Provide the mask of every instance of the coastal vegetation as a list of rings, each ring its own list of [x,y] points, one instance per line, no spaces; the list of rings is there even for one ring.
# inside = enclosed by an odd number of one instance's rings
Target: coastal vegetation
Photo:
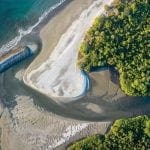
[[[150,55],[149,42],[148,35],[150,35],[150,5],[148,0],[131,0],[133,1],[127,0],[126,1],[120,0],[115,0],[111,6],[105,6],[106,11],[105,15],[100,16],[96,18],[92,26],[88,31],[81,45],[79,52],[78,64],[80,68],[88,72],[94,68],[106,66],[110,66],[114,67],[118,70],[120,77],[120,84],[122,89],[127,95],[138,96],[143,96],[150,95]]]
[[[150,117],[148,116],[139,116],[137,117],[125,119],[120,119],[114,122],[114,123],[108,132],[104,135],[94,135],[86,138],[72,145],[67,149],[70,150],[146,150],[150,149]]]

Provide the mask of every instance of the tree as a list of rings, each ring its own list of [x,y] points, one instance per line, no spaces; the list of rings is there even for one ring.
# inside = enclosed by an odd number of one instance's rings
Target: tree
[[[120,84],[122,89],[127,95],[140,96],[150,95],[150,72],[147,70],[150,70],[150,56],[148,38],[148,34],[150,34],[150,24],[149,26],[150,18],[150,5],[147,0],[138,0],[132,1],[126,0],[128,1],[117,0],[109,7],[106,6],[107,12],[105,16],[104,15],[96,18],[94,23],[87,33],[84,40],[81,45],[79,52],[79,58],[78,62],[80,68],[86,71],[91,72],[92,68],[106,66],[114,66],[117,68],[120,75]]]
[[[138,116],[138,117],[123,119],[116,120],[110,129],[106,134],[102,136],[96,135],[88,137],[72,145],[67,149],[70,150],[146,150],[150,149],[150,144],[149,146],[150,140],[150,117],[146,116]]]

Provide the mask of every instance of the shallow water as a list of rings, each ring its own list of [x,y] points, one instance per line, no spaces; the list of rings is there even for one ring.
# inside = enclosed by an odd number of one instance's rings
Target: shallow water
[[[10,109],[8,110],[13,110],[13,109],[17,104],[15,99],[16,95],[21,96],[27,96],[33,99],[34,104],[39,108],[44,109],[48,112],[51,112],[58,115],[71,118],[82,120],[97,121],[102,121],[115,120],[115,119],[124,117],[140,115],[145,114],[150,115],[150,102],[149,97],[129,97],[127,96],[116,101],[111,101],[111,96],[110,98],[107,94],[101,97],[90,97],[88,96],[79,100],[72,102],[63,104],[58,104],[56,103],[51,99],[26,86],[24,83],[15,77],[17,72],[22,69],[25,69],[29,64],[32,61],[33,57],[26,60],[24,61],[20,64],[10,69],[3,74],[3,86],[0,82],[0,84],[3,88],[7,94],[3,97],[3,101],[4,105]],[[87,109],[87,105],[91,104],[97,106],[101,111],[97,112]],[[21,80],[22,76],[20,76]]]
[[[0,100],[2,100],[3,105],[11,111],[17,104],[16,99],[16,95],[21,96],[27,96],[34,100],[33,101],[35,105],[42,109],[43,108],[49,112],[55,113],[61,116],[78,119],[83,120],[97,121],[112,120],[123,117],[139,115],[144,114],[150,114],[150,102],[149,97],[126,97],[119,99],[116,101],[112,101],[110,96],[107,95],[107,94],[100,97],[91,97],[87,96],[79,100],[72,102],[60,105],[51,99],[47,97],[28,87],[23,83],[22,78],[23,73],[21,74],[20,72],[26,69],[29,64],[33,61],[34,56],[22,62],[18,65],[13,67],[2,74],[0,74],[1,79],[3,75],[3,82],[4,83],[0,82],[0,88],[4,90],[0,93]],[[30,22],[27,26],[33,21],[34,23],[34,17],[31,21],[29,18],[34,14],[33,11],[38,11],[38,7],[41,5],[41,10],[39,10],[39,15],[44,11],[44,7],[50,8],[46,3],[53,5],[56,0],[45,0],[47,1],[42,0],[17,0],[17,6],[13,5],[7,7],[13,7],[7,10],[13,10],[17,11],[21,13],[16,19],[14,14],[18,12],[13,12],[12,14],[7,14],[4,8],[1,10],[1,14],[5,12],[7,15],[11,15],[14,20],[20,19],[20,24],[22,18],[28,19],[27,23]],[[0,26],[10,29],[10,33],[5,33],[12,35],[11,30],[17,31],[18,28],[14,29],[15,27],[10,28],[11,25],[6,26],[2,25],[0,20]],[[10,4],[9,1],[13,0],[1,0],[0,7]],[[94,111],[88,108],[90,107],[89,104],[97,108],[100,111]],[[21,9],[20,5],[26,1],[26,5],[22,5],[27,9]],[[4,28],[4,30],[0,30],[0,35],[6,35],[1,31],[6,32]],[[35,20],[39,18],[38,14],[36,18]],[[37,9],[32,10],[35,6]],[[25,15],[23,16],[21,17],[21,15]]]
[[[73,99],[78,99],[75,97],[83,97],[84,94],[85,96],[85,92],[88,88],[88,80],[86,76],[79,69],[76,65],[76,63],[78,55],[78,50],[80,46],[80,42],[83,38],[87,30],[91,25],[96,17],[101,14],[103,13],[104,7],[105,4],[109,5],[112,1],[105,1],[103,5],[102,4],[101,0],[93,2],[93,3],[89,8],[83,11],[80,15],[80,17],[73,21],[73,22],[64,34],[62,35],[54,49],[50,57],[35,70],[30,72],[27,76],[26,82],[32,87],[47,95],[49,95],[55,98],[63,99],[67,98],[72,100]]]
[[[49,13],[60,4],[63,3],[64,0],[1,0],[0,3],[0,52],[9,50],[10,48],[20,41],[23,36],[30,33],[47,15]]]
[[[81,120],[96,121],[102,121],[113,120],[119,118],[138,115],[142,114],[146,114],[150,115],[150,104],[149,97],[125,97],[116,101],[112,101],[112,98],[106,94],[100,97],[91,97],[88,92],[88,96],[74,102],[57,104],[56,102],[51,99],[28,87],[23,83],[22,78],[25,70],[33,60],[35,56],[34,56],[25,60],[19,64],[14,66],[2,74],[0,74],[0,124],[2,123],[4,126],[1,133],[7,134],[4,137],[8,143],[6,143],[6,148],[8,144],[12,148],[12,144],[15,140],[15,149],[31,149],[29,148],[32,144],[35,149],[46,149],[49,145],[51,146],[56,143],[61,141],[63,133],[67,134],[66,133],[66,127],[72,127],[69,125],[74,125],[79,121],[71,122],[74,121],[67,118],[72,118]],[[107,128],[109,124],[107,126],[104,122],[104,126],[99,122],[93,125],[93,131],[91,126],[85,131],[84,136],[88,134],[97,133],[101,133],[102,128]],[[38,37],[32,35],[22,40],[28,43],[28,41],[35,43],[39,43],[41,47],[41,45]],[[81,131],[81,135],[77,139],[81,138],[83,133]],[[21,142],[22,140],[25,145],[24,147]],[[61,117],[61,116],[66,117],[66,119]],[[16,145],[21,147],[16,148]],[[15,135],[17,140],[14,139]],[[0,129],[1,132],[1,126]]]

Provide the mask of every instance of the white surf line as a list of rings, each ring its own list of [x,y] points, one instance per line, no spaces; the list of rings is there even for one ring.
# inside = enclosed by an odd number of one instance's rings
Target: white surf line
[[[3,45],[0,49],[0,56],[4,55],[4,54],[9,52],[11,49],[15,47],[22,38],[23,37],[26,35],[30,34],[33,30],[35,28],[46,18],[49,13],[50,13],[55,9],[64,3],[66,0],[61,0],[59,1],[61,2],[57,3],[51,7],[50,8],[50,9],[46,11],[41,15],[36,23],[32,26],[31,26],[26,30],[19,29],[18,32],[20,34],[13,39],[7,43]]]
[[[104,8],[105,4],[110,5],[113,0],[96,0],[98,1],[94,1],[92,5],[87,9],[83,11],[78,19],[72,23],[72,24],[64,34],[63,34],[48,60],[43,63],[40,67],[35,70],[34,70],[27,75],[27,84],[33,88],[51,97],[56,98],[69,98],[72,100],[78,97],[79,98],[85,94],[85,84],[87,84],[87,78],[86,76],[82,74],[81,70],[78,69],[76,65],[78,53],[78,51],[80,44],[83,39],[86,32],[89,29],[93,22],[96,17],[100,15],[104,12]]]

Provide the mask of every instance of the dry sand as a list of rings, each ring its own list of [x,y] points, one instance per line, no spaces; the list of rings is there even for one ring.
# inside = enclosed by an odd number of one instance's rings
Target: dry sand
[[[4,150],[41,150],[45,150],[56,149],[61,150],[66,149],[66,147],[69,143],[80,139],[88,135],[99,133],[104,134],[111,122],[85,122],[61,117],[52,113],[49,113],[34,105],[32,97],[27,96],[26,95],[16,95],[15,99],[16,105],[11,111],[4,107],[0,120],[1,138],[1,148]],[[41,52],[29,67],[26,72],[24,78],[26,78],[27,73],[36,68],[44,61],[48,58],[51,52],[57,43],[60,37],[66,30],[73,20],[79,16],[83,9],[87,8],[94,0],[73,0],[73,1],[66,6],[66,7],[50,20],[48,24],[43,28],[40,34],[41,40],[42,38],[43,47]],[[15,77],[21,80],[23,73],[19,72]],[[92,109],[93,105],[89,105],[87,109]]]
[[[84,10],[78,18],[74,20],[72,24],[67,30],[61,37],[49,58],[44,62],[35,70],[34,70],[27,74],[27,81],[28,85],[45,94],[51,97],[55,97],[61,101],[62,99],[66,100],[67,99],[75,100],[78,98],[85,96],[89,82],[87,76],[77,67],[76,62],[77,64],[78,51],[80,44],[84,37],[88,29],[89,29],[93,22],[96,17],[103,13],[104,13],[104,7],[107,3],[108,6],[111,2],[111,0],[107,0],[101,1],[102,0],[98,0],[94,2],[85,10]]]
[[[42,48],[41,52],[32,63],[28,68],[26,72],[25,77],[26,78],[27,73],[28,73],[33,70],[40,66],[40,64],[46,60],[50,55],[52,51],[58,42],[61,36],[67,29],[76,18],[80,16],[81,12],[89,6],[94,0],[72,0],[72,2],[68,4],[68,5],[49,21],[47,25],[44,26],[40,33],[40,35],[42,42]]]
[[[67,145],[71,142],[78,140],[88,135],[95,134],[99,133],[104,134],[110,125],[110,122],[87,122],[65,118],[44,110],[40,106],[40,108],[34,104],[33,100],[37,101],[32,93],[28,97],[27,94],[21,87],[18,92],[19,94],[15,96],[14,100],[16,104],[13,109],[8,109],[1,106],[0,111],[1,114],[0,119],[0,149],[5,150],[49,150],[54,149],[61,150],[65,150]],[[40,54],[33,62],[27,70],[26,74],[33,69],[37,68],[40,64],[48,58],[51,52],[57,43],[60,37],[66,30],[75,18],[79,16],[82,10],[91,4],[92,0],[73,0],[70,4],[51,20],[42,30],[40,34],[42,40],[43,46],[42,50]],[[123,95],[118,85],[112,82],[111,75],[108,70],[104,71],[94,73],[94,72],[90,74],[92,87],[88,94],[88,96],[77,103],[66,104],[71,110],[76,109],[76,112],[80,115],[85,114],[89,117],[93,116],[93,117],[101,115],[104,113],[110,113],[116,116],[120,113],[107,110],[107,108],[104,112],[103,103],[99,98],[106,93],[115,99],[119,99]],[[23,70],[17,73],[15,77],[10,72],[3,74],[7,76],[5,81],[10,78],[7,82],[8,83],[16,78],[22,81],[22,77],[25,71]],[[6,93],[10,91],[15,93],[18,90],[12,90],[17,84],[10,86],[11,90],[6,86],[6,89],[0,86],[0,100],[3,100],[4,96],[9,94]],[[0,76],[0,85],[3,85],[3,75]],[[99,97],[95,100],[90,97]],[[111,109],[112,105],[108,105],[108,108]],[[143,110],[146,109],[150,109],[143,106]],[[125,107],[130,107],[130,104]]]
[[[87,0],[89,1],[81,0],[75,0],[70,3],[66,7],[50,20],[46,26],[41,30],[40,35],[42,42],[42,48],[41,52],[33,62],[28,68],[24,76],[24,82],[28,85],[35,89],[40,89],[39,92],[44,93],[49,93],[47,86],[50,86],[45,84],[43,85],[46,86],[46,89],[41,90],[41,89],[34,86],[35,85],[29,82],[32,82],[37,83],[37,81],[34,82],[39,75],[41,75],[37,71],[34,75],[36,76],[32,76],[31,73],[34,72],[35,69],[39,68],[40,65],[46,61],[57,44],[63,33],[65,33],[68,28],[72,23],[73,21],[79,17],[82,11],[92,4],[93,0]],[[74,89],[74,85],[73,87],[71,82],[71,88],[69,86],[67,94],[68,96],[70,92],[69,88],[70,89],[72,89],[76,96],[76,92],[78,88]],[[86,76],[85,78],[79,70],[77,75],[82,77],[81,78],[82,82],[85,82],[86,78]],[[80,93],[80,88],[82,88],[84,90],[81,90],[82,91],[86,90],[84,89],[84,85],[78,84],[77,85],[75,81],[76,86],[80,86],[79,90],[78,90]],[[63,81],[62,83],[64,86],[67,81]],[[52,91],[55,91],[57,89],[52,89]],[[65,93],[64,91],[60,93]],[[68,74],[71,72],[72,72],[71,70]],[[59,89],[58,87],[58,91],[60,91]],[[46,94],[49,95],[50,97],[50,94]],[[41,85],[42,87],[44,86],[42,85]],[[59,98],[55,99],[56,100]]]
[[[76,66],[76,61],[77,57],[76,56],[78,52],[79,45],[85,34],[87,30],[91,25],[94,20],[94,18],[103,13],[104,11],[104,5],[108,4],[108,5],[113,1],[109,0],[99,1],[101,0],[94,2],[93,2],[89,8],[81,14],[80,18],[78,17],[67,30],[60,39],[51,56],[46,60],[39,65],[41,66],[36,69],[31,68],[31,72],[26,73],[25,81],[28,85],[37,90],[51,97],[57,98],[61,97],[61,99],[66,99],[66,97],[71,99],[72,100],[77,97],[81,95],[85,95],[85,87],[87,80],[86,78]],[[46,30],[46,35],[49,34],[49,30]],[[62,73],[62,70],[65,70],[65,73]],[[47,50],[50,48],[46,46]],[[51,43],[51,40],[49,40],[49,43]],[[46,51],[42,51],[43,54]],[[48,40],[49,38],[50,37],[46,37]],[[57,29],[56,27],[56,31],[57,33]],[[45,41],[45,37],[44,37],[44,41]],[[46,45],[48,45],[47,42]],[[45,45],[42,46],[45,47]],[[45,35],[45,31],[44,34]]]
[[[36,107],[33,103],[33,101],[30,97],[26,96],[16,96],[16,100],[17,104],[11,112],[11,116],[7,108],[4,110],[2,115],[0,119],[1,139],[1,146],[2,150],[48,150],[55,149],[62,150],[67,148],[65,147],[69,144],[86,136],[99,133],[104,134],[109,126],[111,122],[86,122],[69,119],[61,117],[45,111],[40,108]]]

